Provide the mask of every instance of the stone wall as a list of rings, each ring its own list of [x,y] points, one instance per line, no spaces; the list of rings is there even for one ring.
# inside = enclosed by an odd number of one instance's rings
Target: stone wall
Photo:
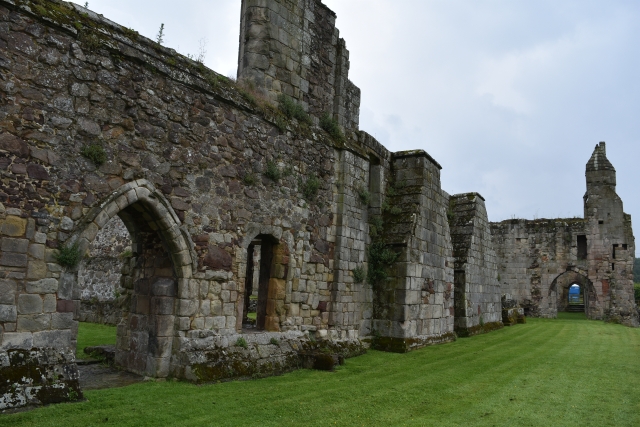
[[[319,0],[300,0],[290,1],[268,0],[243,0],[241,22],[238,75],[239,79],[251,82],[264,91],[274,102],[279,94],[285,94],[300,102],[314,116],[319,117],[324,113],[329,113],[346,129],[357,131],[359,119],[360,91],[348,78],[349,65],[349,53],[335,26],[336,15]]]
[[[451,229],[451,237],[453,245],[454,266],[455,304],[455,330],[458,336],[467,336],[495,329],[502,327],[501,298],[501,291],[497,276],[497,262],[485,206],[484,199],[478,193],[468,193],[450,196],[449,201],[449,221]]]
[[[616,178],[615,170],[606,157],[606,144],[602,142],[596,146],[586,166],[587,191],[584,197],[584,218],[540,220],[510,220],[491,224],[494,243],[498,257],[500,281],[503,293],[509,294],[523,306],[528,316],[555,317],[558,310],[566,310],[568,289],[574,283],[583,286],[585,298],[585,312],[590,319],[603,319],[633,326],[638,326],[638,315],[633,296],[633,265],[635,245],[630,216],[624,213],[622,201],[615,191]]]
[[[77,315],[78,321],[116,325],[122,317],[122,310],[118,302],[119,297],[125,293],[125,289],[121,286],[123,266],[131,255],[131,241],[129,233],[121,219],[116,216],[109,221],[98,233],[90,246],[87,257],[80,262],[78,269],[78,280],[73,299],[80,301]]]
[[[309,42],[297,70],[307,72],[309,91],[294,92],[296,74],[277,69],[276,77],[291,84],[272,91],[288,93],[308,107],[316,119],[328,108],[348,132],[343,140],[335,140],[318,127],[288,119],[274,106],[257,102],[245,89],[199,64],[75,4],[36,0],[19,3],[0,0],[0,234],[0,344],[3,351],[60,348],[72,354],[76,344],[77,321],[85,316],[86,298],[112,295],[88,272],[95,262],[115,280],[116,266],[105,261],[124,248],[124,229],[109,225],[119,216],[130,234],[131,256],[123,259],[119,305],[122,309],[117,330],[116,363],[124,369],[153,377],[173,376],[199,381],[272,374],[303,366],[317,343],[339,356],[357,355],[371,343],[398,352],[453,339],[453,257],[446,212],[449,197],[440,189],[439,165],[424,151],[391,153],[369,135],[356,129],[359,92],[347,79],[347,52],[333,25],[335,17],[320,1],[243,3],[243,27],[267,10],[292,11],[288,21],[269,21],[266,34],[256,27],[242,43],[240,59],[247,58],[250,77],[267,82],[268,71],[255,66],[242,49],[280,26]],[[269,248],[260,259],[259,298],[264,297],[263,330],[243,330],[245,282],[248,270],[248,248],[257,241]],[[399,253],[399,260],[384,267],[390,280],[379,290],[362,277],[368,273],[373,220],[385,223],[376,237],[381,246]],[[94,257],[77,264],[59,258],[64,254]],[[99,252],[112,244],[100,244],[103,235],[118,242],[113,253]],[[62,377],[56,388],[73,389],[73,377]],[[274,67],[283,58],[272,42]],[[10,359],[8,370],[18,369]]]

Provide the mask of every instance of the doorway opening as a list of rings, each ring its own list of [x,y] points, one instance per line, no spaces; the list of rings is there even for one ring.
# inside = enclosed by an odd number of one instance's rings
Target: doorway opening
[[[567,301],[566,312],[578,312],[583,313],[585,310],[584,287],[581,284],[573,283],[569,288],[567,294]]]
[[[250,244],[247,249],[247,264],[246,268],[243,319],[242,326],[244,331],[262,331],[266,329],[268,313],[273,311],[273,307],[269,307],[269,299],[275,299],[273,295],[269,295],[272,272],[274,265],[274,250],[277,245],[277,241],[274,237],[267,235],[258,235]]]

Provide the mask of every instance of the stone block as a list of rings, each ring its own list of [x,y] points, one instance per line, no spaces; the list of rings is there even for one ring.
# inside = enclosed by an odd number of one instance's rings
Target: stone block
[[[52,313],[51,316],[51,329],[72,329],[74,325],[73,313]]]
[[[197,301],[184,299],[179,300],[178,316],[193,316],[197,312],[198,306]]]
[[[34,315],[22,315],[18,316],[17,327],[18,332],[22,332],[27,331],[33,332],[46,330],[50,328],[51,318],[51,314],[38,314]]]
[[[174,298],[170,297],[156,297],[158,296],[152,298],[152,305],[151,309],[153,314],[162,315],[169,315],[173,314],[174,308]]]
[[[5,332],[2,337],[2,349],[6,350],[13,349],[25,349],[30,350],[33,346],[33,334],[29,332]]]
[[[49,331],[34,332],[33,336],[33,343],[34,347],[49,348],[67,348],[71,345],[72,335],[70,330],[53,330]]]
[[[44,296],[43,306],[43,310],[45,313],[49,313],[56,312],[57,306],[57,300],[55,294],[48,294]]]
[[[0,322],[16,322],[17,317],[17,313],[16,306],[14,305],[0,305]]]
[[[2,242],[0,246],[2,251],[5,252],[26,253],[30,242],[26,239],[12,238],[6,237],[2,238]]]
[[[27,314],[42,313],[43,309],[43,303],[42,298],[38,295],[33,295],[23,294],[18,296],[18,314]]]
[[[28,259],[26,254],[21,254],[9,252],[3,252],[0,258],[0,266],[15,267],[26,267],[27,265]]]
[[[47,270],[46,263],[40,260],[32,260],[28,262],[27,275],[27,279],[41,279],[46,277]]]
[[[15,294],[17,291],[17,285],[15,281],[8,279],[0,279],[0,304],[15,304]]]
[[[37,294],[49,294],[54,293],[58,291],[58,280],[54,278],[48,278],[35,281],[27,282],[26,289],[28,293]]]
[[[24,235],[26,231],[27,221],[26,219],[16,216],[8,215],[5,219],[0,228],[0,231],[2,235],[13,237],[19,237]]]
[[[44,260],[45,252],[45,246],[42,244],[30,244],[28,248],[28,255],[33,258],[36,259],[40,260]]]

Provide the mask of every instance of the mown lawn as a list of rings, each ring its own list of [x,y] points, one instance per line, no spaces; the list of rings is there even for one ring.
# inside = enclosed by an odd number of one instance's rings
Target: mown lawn
[[[76,357],[81,358],[89,358],[91,357],[83,352],[84,348],[88,346],[105,345],[111,344],[112,345],[116,343],[116,327],[98,324],[81,322],[79,326],[77,340],[77,346]]]
[[[123,388],[86,392],[87,402],[51,406],[24,413],[0,416],[0,426],[84,426],[107,425],[130,426],[361,426],[422,425],[447,426],[640,426],[640,357],[640,330],[584,319],[584,315],[565,315],[556,320],[528,319],[528,323],[443,345],[430,347],[407,354],[393,354],[371,351],[366,355],[351,359],[334,373],[303,370],[282,376],[252,381],[240,381],[200,386],[175,381],[141,383]]]

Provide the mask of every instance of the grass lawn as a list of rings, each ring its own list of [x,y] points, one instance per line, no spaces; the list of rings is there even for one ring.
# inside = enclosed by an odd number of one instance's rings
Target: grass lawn
[[[81,358],[90,358],[90,356],[85,354],[83,351],[85,347],[89,346],[104,345],[110,344],[114,345],[116,342],[116,327],[92,323],[82,322],[79,325],[77,341],[77,346],[76,357]]]
[[[334,373],[304,370],[281,376],[252,381],[239,381],[200,386],[175,381],[142,383],[118,389],[86,392],[87,402],[55,405],[20,414],[0,415],[0,426],[82,426],[105,425],[132,426],[302,426],[550,426],[640,426],[640,389],[637,382],[640,377],[640,330],[585,319],[583,314],[562,314],[560,319],[528,319],[528,323],[442,345],[433,346],[406,354],[393,354],[374,351],[348,361]]]

